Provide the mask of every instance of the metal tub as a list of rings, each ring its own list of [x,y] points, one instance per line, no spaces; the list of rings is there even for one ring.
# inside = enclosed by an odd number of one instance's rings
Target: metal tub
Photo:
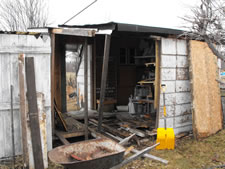
[[[125,150],[122,146],[115,142],[109,139],[103,138],[99,139],[89,140],[66,145],[60,146],[50,151],[48,154],[50,160],[55,163],[60,164],[67,168],[88,169],[108,169],[122,162]],[[75,154],[77,156],[82,158],[82,161],[78,160],[75,159],[71,157],[71,154]]]

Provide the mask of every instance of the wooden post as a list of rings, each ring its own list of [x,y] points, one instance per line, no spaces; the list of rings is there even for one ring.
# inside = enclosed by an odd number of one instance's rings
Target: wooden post
[[[25,109],[26,105],[25,100],[25,92],[24,75],[24,54],[20,54],[18,58],[19,62],[19,84],[20,108],[21,125],[22,127],[22,137],[23,155],[23,167],[26,168],[28,167],[29,161],[28,153],[27,142],[27,114]]]
[[[85,120],[84,118],[85,124],[85,140],[88,140],[88,61],[87,46],[87,38],[85,39],[84,50],[84,102],[85,102],[84,106]]]
[[[104,55],[102,69],[101,86],[100,93],[100,97],[99,110],[98,127],[99,132],[101,132],[102,126],[103,110],[103,105],[105,94],[106,84],[107,80],[108,66],[109,57],[110,47],[110,43],[111,35],[105,35],[105,40]]]
[[[27,94],[29,114],[30,123],[31,133],[31,137],[32,143],[33,153],[35,168],[38,169],[43,169],[44,167],[42,150],[41,141],[40,131],[39,120],[37,102],[36,89],[35,80],[34,61],[33,57],[29,57],[31,58],[25,58],[26,76],[27,90]]]

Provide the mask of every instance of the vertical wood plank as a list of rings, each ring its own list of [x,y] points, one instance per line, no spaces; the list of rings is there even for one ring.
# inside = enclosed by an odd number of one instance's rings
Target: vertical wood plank
[[[99,108],[98,112],[99,110],[98,125],[98,130],[100,131],[102,130],[102,126],[103,110],[103,104],[105,95],[106,83],[107,81],[108,67],[109,58],[110,46],[111,35],[105,35],[105,39],[104,56],[103,60],[102,75],[101,83],[100,96],[100,101]]]
[[[25,92],[24,75],[24,54],[20,54],[18,59],[19,61],[19,84],[20,106],[20,114],[22,130],[22,137],[23,153],[23,157],[24,167],[26,167],[28,165],[29,161],[27,145],[27,132],[26,134],[27,128],[27,116],[25,108],[26,107],[25,100]]]
[[[31,136],[33,152],[35,167],[35,168],[40,169],[44,168],[43,159],[42,149],[41,144],[40,127],[39,123],[38,114],[37,100],[36,91],[35,78],[34,65],[34,61],[33,57],[31,57],[25,59],[26,74],[27,92],[28,104],[29,112],[30,124],[31,132]]]
[[[52,119],[51,117],[52,125],[52,133],[54,136],[55,129],[55,125],[54,121],[55,117],[54,114],[55,116],[54,109],[54,99],[55,85],[54,87],[55,83],[55,75],[54,77],[55,73],[55,34],[51,33],[51,113]]]
[[[155,68],[155,93],[154,98],[155,96],[154,101],[154,107],[156,110],[156,124],[155,128],[158,128],[160,108],[160,72],[161,56],[161,51],[160,53],[161,49],[160,42],[161,41],[157,40],[155,42],[156,61]]]
[[[84,118],[85,124],[85,140],[89,139],[88,138],[88,60],[87,56],[88,58],[87,49],[88,51],[87,46],[87,39],[85,40],[84,49],[84,99],[85,103],[84,106],[85,120]]]

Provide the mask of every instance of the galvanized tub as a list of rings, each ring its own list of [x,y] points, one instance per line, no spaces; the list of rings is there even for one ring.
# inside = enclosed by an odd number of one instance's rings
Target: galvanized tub
[[[67,168],[90,169],[108,169],[122,162],[125,150],[122,146],[115,142],[109,139],[105,138],[100,138],[102,139],[96,139],[79,142],[67,145],[60,146],[51,150],[48,154],[50,160],[55,163],[60,164]],[[77,160],[71,157],[71,153],[77,156],[78,157],[82,158],[82,160]]]

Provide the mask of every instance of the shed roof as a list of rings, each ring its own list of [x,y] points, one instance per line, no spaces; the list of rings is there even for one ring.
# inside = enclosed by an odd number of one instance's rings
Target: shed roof
[[[147,33],[154,33],[168,35],[179,35],[183,33],[183,31],[182,30],[166,28],[155,27],[149,26],[138,25],[132,24],[120,23],[112,22],[108,22],[110,23],[97,24],[79,25],[59,25],[59,27],[76,28],[96,28],[102,30],[109,29],[121,32],[130,32]]]

